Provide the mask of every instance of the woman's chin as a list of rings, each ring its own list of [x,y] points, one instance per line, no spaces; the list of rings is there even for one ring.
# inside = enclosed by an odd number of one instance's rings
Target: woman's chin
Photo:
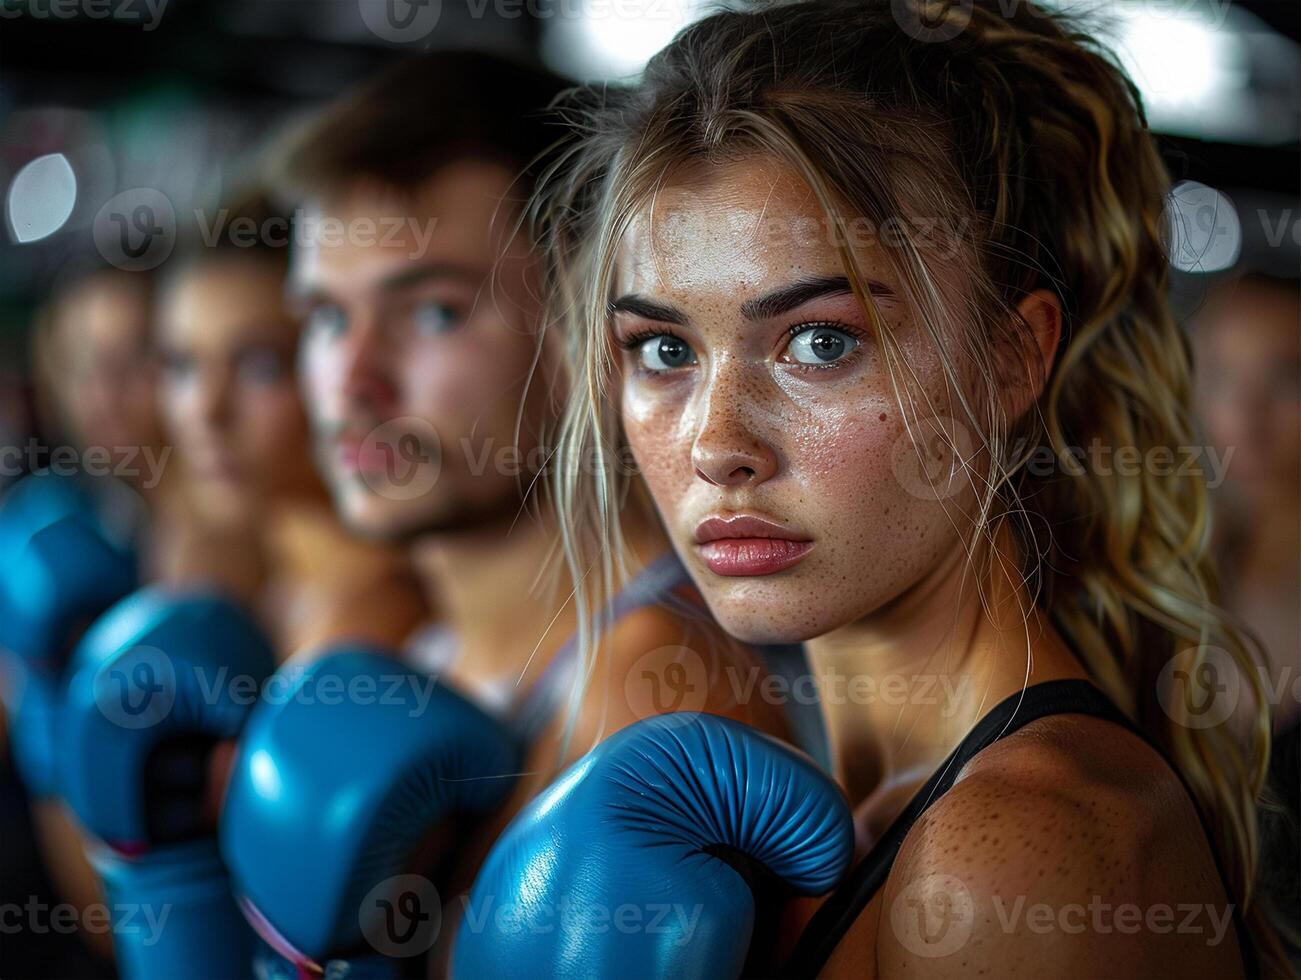
[[[742,601],[736,601],[720,596],[710,599],[708,603],[715,618],[728,634],[745,643],[755,645],[777,645],[801,643],[825,632],[809,619],[807,607],[797,613],[792,605],[791,614],[784,614],[782,603],[756,602],[753,595]]]

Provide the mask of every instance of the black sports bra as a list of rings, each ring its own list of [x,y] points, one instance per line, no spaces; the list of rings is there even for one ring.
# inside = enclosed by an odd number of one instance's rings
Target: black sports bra
[[[813,916],[782,971],[784,977],[816,977],[849,930],[885,881],[903,842],[913,825],[939,797],[949,790],[967,763],[982,750],[1039,718],[1062,714],[1081,714],[1110,720],[1139,736],[1149,745],[1154,744],[1090,681],[1070,679],[1035,684],[1005,699],[982,717],[894,821],[882,838],[848,875]],[[1258,976],[1259,966],[1237,902],[1231,906],[1235,927],[1247,977]],[[1210,848],[1227,895],[1231,894],[1213,843]],[[1208,842],[1212,841],[1204,818],[1191,795]],[[1187,793],[1189,788],[1177,769],[1171,766]],[[1166,758],[1156,745],[1152,747]]]

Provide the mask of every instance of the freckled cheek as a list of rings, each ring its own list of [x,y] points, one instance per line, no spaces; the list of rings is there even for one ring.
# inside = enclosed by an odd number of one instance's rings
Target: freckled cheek
[[[891,449],[898,435],[897,414],[893,406],[874,401],[836,410],[802,414],[789,420],[784,430],[789,471],[801,495],[813,512],[834,516],[854,510],[855,500],[879,499],[890,494],[893,481],[891,470]]]
[[[822,570],[833,574],[842,565],[847,577],[862,584],[864,569],[883,575],[898,574],[923,541],[932,538],[944,515],[936,503],[910,491],[909,470],[901,468],[900,445],[907,437],[900,410],[891,395],[881,392],[854,399],[850,404],[833,407],[825,404],[791,418],[785,430],[794,509],[788,516],[799,521],[801,527],[823,542],[821,560],[831,566]]]
[[[624,431],[638,468],[665,520],[672,523],[677,504],[688,491],[694,475],[692,460],[693,431],[686,413],[687,407],[684,392],[656,390],[634,380],[628,380],[622,388],[622,418]]]

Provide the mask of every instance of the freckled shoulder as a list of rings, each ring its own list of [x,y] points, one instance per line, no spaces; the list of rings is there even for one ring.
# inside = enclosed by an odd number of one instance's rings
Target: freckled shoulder
[[[1121,727],[1094,717],[1062,715],[1038,720],[979,754],[907,835],[884,888],[877,946],[878,973],[883,978],[996,976],[1074,978],[1198,975],[1238,976],[1241,964],[1229,906],[1197,814],[1177,777],[1151,747]]]

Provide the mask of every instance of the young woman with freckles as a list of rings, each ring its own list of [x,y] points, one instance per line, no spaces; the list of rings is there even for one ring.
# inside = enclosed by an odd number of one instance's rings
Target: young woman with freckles
[[[577,459],[626,439],[673,544],[720,624],[750,643],[805,642],[823,695],[834,774],[855,812],[859,857],[851,875],[819,906],[791,910],[789,972],[833,976],[1063,976],[1246,975],[1275,954],[1275,937],[1250,899],[1257,852],[1253,806],[1267,759],[1268,722],[1250,664],[1257,652],[1218,607],[1204,482],[1196,476],[1078,464],[1071,447],[1130,446],[1140,453],[1190,442],[1188,344],[1165,304],[1166,263],[1159,228],[1167,178],[1133,86],[1076,23],[1019,3],[1010,16],[991,0],[921,11],[907,3],[860,0],[769,5],[713,15],[681,33],[628,89],[579,90],[562,105],[575,135],[534,202],[552,276],[551,319],[565,328],[582,378],[566,415],[561,456]],[[561,466],[558,496],[569,560],[581,570],[618,549],[620,474]],[[600,607],[602,576],[578,576],[580,605]],[[1088,909],[1136,907],[1139,926]],[[1037,446],[1050,446],[1054,467],[1026,465]],[[1049,929],[1015,910],[1052,909]],[[1173,928],[1198,907],[1200,928]],[[1210,665],[1232,684],[1206,685]]]

